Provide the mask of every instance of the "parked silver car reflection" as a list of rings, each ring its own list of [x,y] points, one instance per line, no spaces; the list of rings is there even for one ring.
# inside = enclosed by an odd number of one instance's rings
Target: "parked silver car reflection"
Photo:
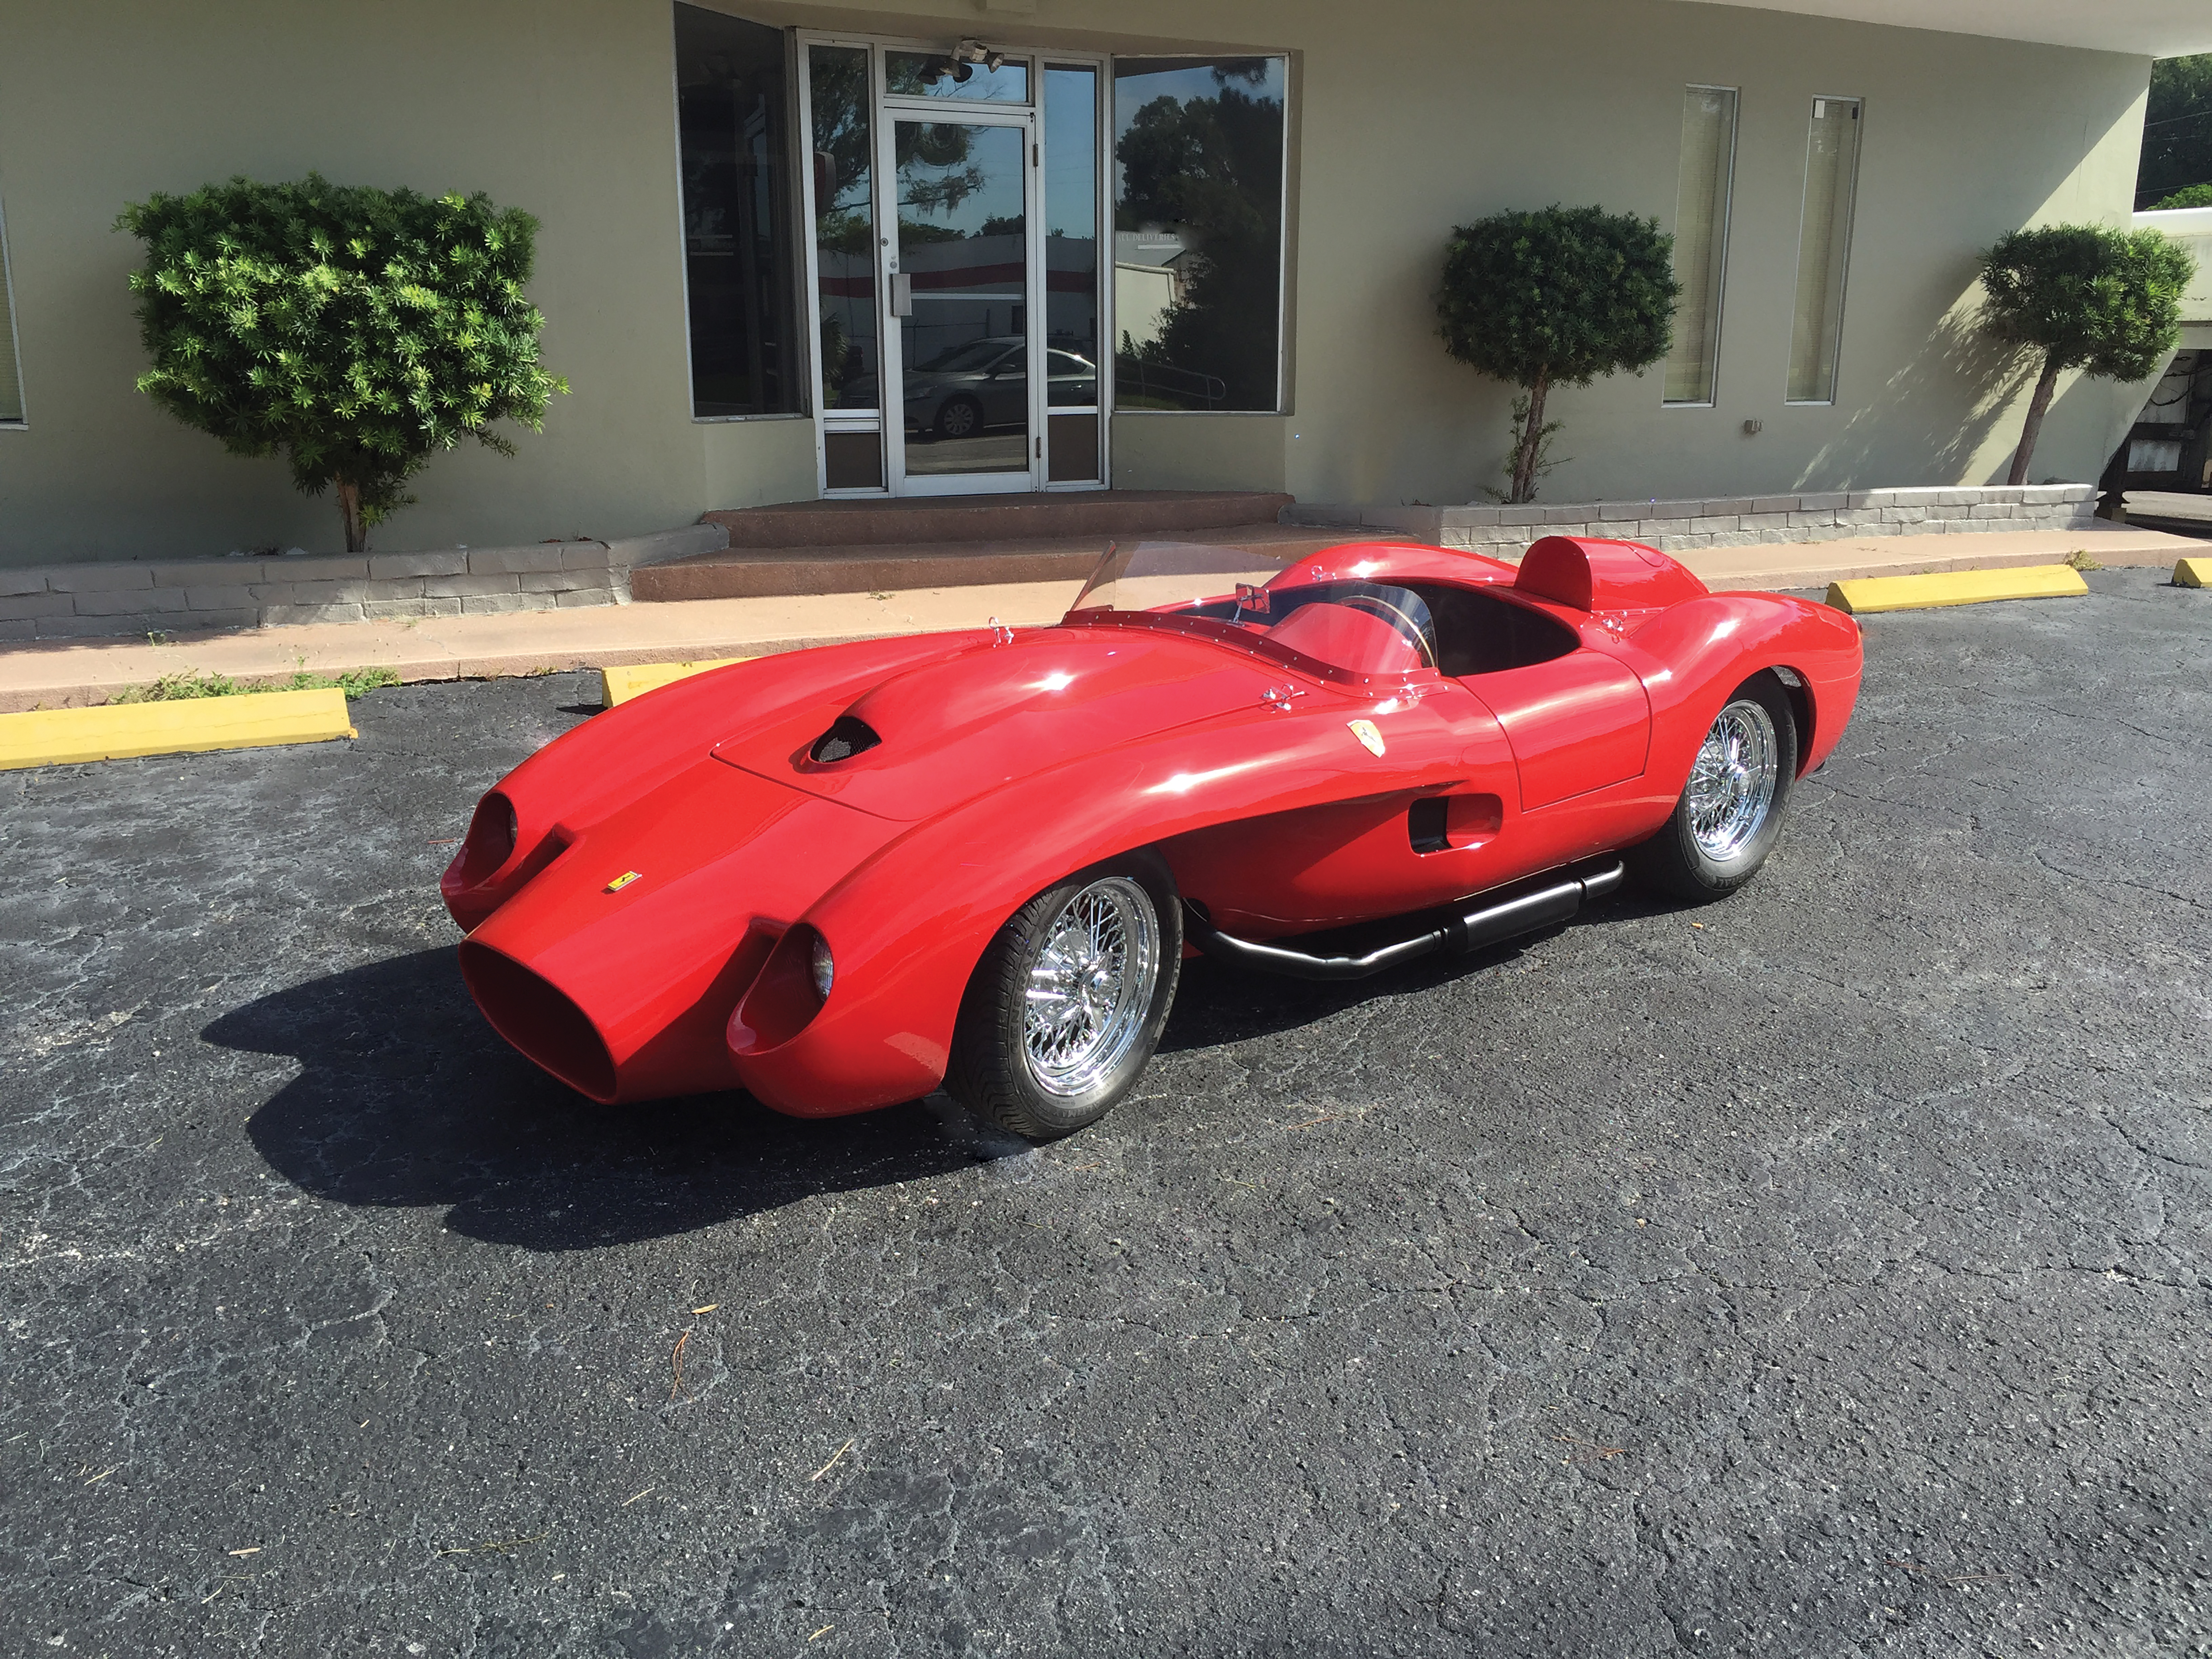
[[[953,440],[972,437],[991,429],[1022,428],[1027,422],[1026,343],[1021,337],[985,337],[953,346],[904,375],[905,425],[908,437]],[[1098,392],[1096,365],[1072,351],[1048,349],[1048,404],[1055,408],[1094,406]],[[860,407],[872,400],[873,384],[856,383],[852,401]]]

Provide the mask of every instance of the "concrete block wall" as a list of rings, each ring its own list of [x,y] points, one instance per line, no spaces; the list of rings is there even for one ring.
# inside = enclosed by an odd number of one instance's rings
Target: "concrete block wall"
[[[549,610],[629,602],[629,573],[637,566],[726,546],[727,532],[721,526],[702,524],[614,543],[586,540],[387,554],[231,557],[172,562],[142,561],[71,564],[0,570],[0,642],[234,629],[308,623],[404,621],[427,617]]]
[[[1533,539],[1553,534],[1633,540],[1670,551],[1771,543],[1802,543],[1886,536],[2083,529],[2094,523],[2097,489],[2086,483],[2013,487],[1905,488],[1738,497],[1500,506],[1349,507],[1297,504],[1284,510],[1285,523],[1375,529],[1425,542],[1516,560]]]

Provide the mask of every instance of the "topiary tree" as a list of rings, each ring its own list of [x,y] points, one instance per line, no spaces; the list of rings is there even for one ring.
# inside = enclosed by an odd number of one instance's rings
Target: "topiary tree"
[[[312,173],[299,183],[269,185],[239,178],[183,196],[158,195],[125,209],[117,223],[147,243],[146,265],[130,278],[152,368],[137,383],[165,410],[246,457],[285,456],[299,489],[313,496],[335,487],[349,552],[365,550],[368,529],[413,499],[403,486],[434,455],[470,437],[505,455],[515,450],[492,426],[508,420],[540,430],[549,396],[568,387],[539,367],[538,333],[544,320],[523,294],[532,272],[536,221],[525,212],[496,209],[484,196],[426,198],[412,191],[337,186]]]
[[[2026,483],[2034,447],[2062,370],[2079,367],[2092,375],[2135,382],[2152,374],[2179,340],[2180,298],[2193,275],[2195,263],[2186,251],[2156,231],[2124,232],[2094,224],[2023,229],[2002,238],[1983,258],[1981,276],[1986,296],[1981,327],[1994,338],[2041,353],[2041,366],[2008,480],[2013,486]]]
[[[1522,389],[1514,406],[1508,489],[1490,492],[1510,504],[1533,501],[1537,480],[1548,465],[1544,451],[1559,423],[1544,421],[1547,394],[1555,385],[1583,386],[1602,374],[1642,370],[1667,356],[1679,286],[1671,267],[1672,239],[1659,231],[1657,220],[1611,214],[1594,206],[1565,210],[1556,205],[1539,211],[1500,213],[1455,229],[1448,246],[1437,305],[1443,337],[1450,356]]]

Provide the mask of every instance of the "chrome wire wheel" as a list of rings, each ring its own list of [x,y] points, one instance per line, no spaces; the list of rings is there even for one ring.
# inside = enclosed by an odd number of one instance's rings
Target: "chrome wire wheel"
[[[1705,856],[1717,863],[1735,859],[1749,845],[1765,821],[1775,796],[1780,749],[1772,717],[1760,702],[1741,697],[1725,707],[1706,735],[1689,776],[1686,798],[1691,836]]]
[[[1152,899],[1142,886],[1127,877],[1111,876],[1092,883],[1077,892],[1043,930],[1041,945],[1029,968],[1023,1023],[1024,1054],[1028,1071],[1040,1090],[1063,1097],[1085,1095],[1116,1068],[1136,1042],[1146,1019],[1159,964],[1159,927]]]

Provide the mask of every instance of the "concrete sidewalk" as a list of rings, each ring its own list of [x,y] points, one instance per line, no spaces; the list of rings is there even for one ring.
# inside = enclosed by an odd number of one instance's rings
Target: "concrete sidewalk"
[[[408,681],[502,677],[658,661],[763,654],[850,640],[978,627],[994,618],[1012,626],[1049,625],[1062,615],[1081,585],[1069,580],[890,592],[699,600],[392,623],[295,625],[137,641],[46,641],[0,650],[0,712],[101,703],[124,690],[179,672],[258,679],[386,666]],[[2161,566],[2203,550],[2203,542],[2152,531],[2111,529],[1981,533],[1958,537],[1905,536],[1690,550],[1677,556],[1714,589],[1803,589],[1859,577],[2061,562],[2081,549],[2105,564]]]

